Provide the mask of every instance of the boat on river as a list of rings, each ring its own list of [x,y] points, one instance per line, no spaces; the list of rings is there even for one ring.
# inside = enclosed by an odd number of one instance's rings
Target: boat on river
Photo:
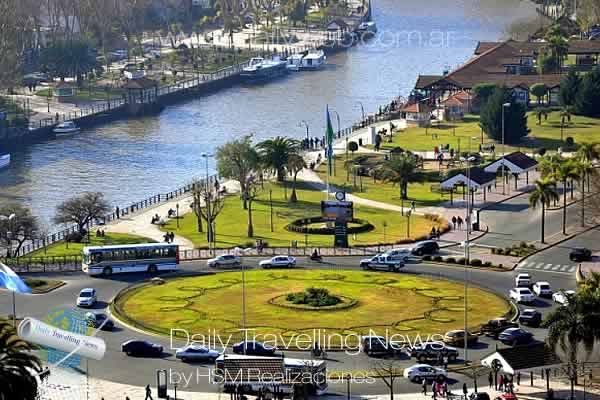
[[[377,31],[377,27],[374,21],[366,21],[359,24],[360,25],[356,28],[355,32],[364,38],[364,37],[373,36]]]
[[[59,124],[53,129],[53,133],[57,136],[64,136],[74,134],[79,132],[80,128],[72,121],[66,121],[64,122]]]
[[[326,64],[326,56],[323,50],[310,50],[302,59],[301,66],[300,64],[300,69],[305,70],[314,70],[319,69]]]
[[[291,71],[299,71],[302,64],[302,59],[303,61],[304,55],[301,53],[298,53],[288,56],[286,60],[287,62],[286,68]]]
[[[7,167],[10,164],[11,158],[10,154],[3,154],[5,155],[0,155],[0,169],[3,168]]]
[[[250,60],[250,64],[242,70],[240,75],[243,81],[248,82],[260,82],[270,80],[288,73],[287,62],[282,60],[277,57],[271,60],[267,60],[261,57],[255,57]]]

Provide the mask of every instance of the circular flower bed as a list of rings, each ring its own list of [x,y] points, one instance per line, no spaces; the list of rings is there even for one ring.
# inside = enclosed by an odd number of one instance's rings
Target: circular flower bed
[[[330,311],[343,310],[348,309],[357,305],[359,301],[350,297],[338,295],[334,296],[338,299],[338,302],[334,305],[313,306],[306,304],[296,304],[288,300],[288,296],[291,294],[285,294],[270,299],[268,303],[272,305],[286,308],[298,310],[313,311]]]
[[[304,218],[293,221],[285,227],[286,230],[297,233],[324,235],[333,235],[335,231],[334,227],[322,226],[311,227],[310,225],[325,224],[329,222],[322,217],[311,217],[309,218]],[[372,224],[365,220],[355,218],[348,224],[348,228],[347,232],[350,234],[356,234],[368,232],[374,230],[375,228]]]

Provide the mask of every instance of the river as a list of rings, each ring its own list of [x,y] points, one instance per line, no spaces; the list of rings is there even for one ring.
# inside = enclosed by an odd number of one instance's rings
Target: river
[[[65,199],[85,191],[102,191],[113,206],[125,205],[157,193],[180,187],[194,177],[206,174],[202,152],[212,153],[221,144],[240,135],[252,133],[257,140],[278,135],[285,135],[302,138],[306,128],[297,126],[302,119],[308,122],[311,136],[323,136],[326,105],[339,113],[342,129],[361,117],[360,102],[364,105],[365,112],[373,112],[397,95],[409,95],[418,74],[441,74],[445,68],[453,68],[470,58],[478,40],[498,40],[506,35],[507,27],[517,19],[537,19],[532,2],[517,0],[430,0],[420,2],[401,0],[374,0],[374,17],[379,29],[378,37],[368,43],[330,57],[326,68],[320,71],[294,73],[285,78],[260,86],[235,87],[166,108],[160,115],[134,120],[122,121],[83,131],[77,136],[40,143],[13,153],[10,167],[0,171],[0,203],[14,201],[27,205],[44,221],[50,223],[56,205]],[[212,173],[214,162],[211,158],[209,168]],[[334,130],[338,123],[333,115]]]

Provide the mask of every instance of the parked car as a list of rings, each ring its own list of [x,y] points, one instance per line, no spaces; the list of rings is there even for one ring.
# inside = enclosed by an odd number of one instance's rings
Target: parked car
[[[455,361],[458,357],[458,350],[455,348],[447,346],[441,342],[423,342],[414,345],[409,351],[409,356],[416,358],[420,362],[424,362],[428,360],[437,360],[440,354],[447,357],[449,362]]]
[[[465,334],[465,330],[453,330],[446,332],[443,338],[443,342],[449,345],[460,346],[464,346]],[[476,334],[469,332],[467,334],[467,345],[471,346],[477,343],[479,336]]]
[[[108,318],[107,314],[99,313],[95,313],[89,312],[85,314],[87,325],[94,328],[99,328],[105,331],[112,331],[114,328],[114,322]]]
[[[291,267],[295,267],[296,263],[296,258],[289,256],[276,256],[266,260],[260,261],[259,266],[264,269],[271,268],[285,267],[289,268]]]
[[[212,268],[225,267],[235,267],[241,265],[241,258],[237,256],[228,254],[223,254],[225,255],[220,255],[214,258],[207,260],[207,266]]]
[[[498,337],[498,338],[502,343],[513,346],[521,344],[525,344],[530,343],[533,339],[533,334],[520,328],[509,328],[502,332]]]
[[[513,393],[502,393],[501,395],[495,398],[495,400],[517,400],[517,396]]]
[[[121,347],[123,352],[130,356],[158,356],[162,355],[163,351],[163,346],[148,341],[142,340],[130,340],[123,343]]]
[[[533,293],[530,289],[522,287],[516,287],[518,288],[511,289],[509,293],[509,297],[513,300],[518,303],[534,303],[535,297]]]
[[[244,347],[246,355],[268,356],[272,356],[275,352],[275,348],[269,345],[256,341],[241,341],[243,342],[236,343],[233,347],[233,352],[237,354],[244,354]]]
[[[552,300],[556,303],[563,305],[568,305],[568,301],[571,296],[575,295],[575,291],[573,290],[565,290],[567,291],[560,290],[552,295]]]
[[[97,301],[97,294],[94,288],[85,288],[80,291],[76,301],[77,306],[82,307],[91,307],[95,305]]]
[[[518,327],[518,324],[510,321],[502,317],[503,318],[498,318],[490,320],[485,324],[482,325],[481,329],[481,333],[485,335],[490,337],[497,338],[499,334],[507,328]]]
[[[572,249],[570,253],[569,254],[569,258],[571,261],[578,262],[587,261],[591,259],[591,250],[583,247],[578,247],[573,249]]]
[[[489,395],[485,392],[473,392],[475,393],[471,393],[468,398],[470,400],[490,400],[490,399]]]
[[[222,354],[216,350],[212,350],[204,346],[193,345],[189,345],[184,347],[177,350],[175,354],[176,358],[184,362],[189,361],[209,361],[213,362]]]
[[[405,265],[403,261],[399,260],[395,260],[389,257],[385,254],[379,254],[370,258],[361,260],[360,267],[365,270],[384,270],[392,272],[396,272],[400,270]]]
[[[412,382],[419,383],[424,380],[429,381],[436,379],[444,379],[447,377],[447,373],[444,369],[435,367],[425,364],[416,364],[403,370],[403,376],[408,379]]]
[[[551,297],[553,293],[553,292],[549,283],[544,281],[540,282],[536,282],[533,286],[533,291],[537,296],[542,297]]]
[[[526,309],[521,312],[519,318],[519,323],[525,325],[536,327],[540,325],[542,319],[542,315],[539,311],[532,309]]]
[[[531,284],[531,278],[530,274],[526,273],[521,273],[516,276],[515,281],[515,286],[518,287],[529,287]]]
[[[361,342],[361,346],[362,350],[365,354],[369,356],[380,355],[395,355],[399,353],[402,349],[401,345],[388,341],[385,337],[381,336],[363,336]]]
[[[434,254],[439,252],[439,246],[437,242],[430,240],[422,241],[414,245],[411,249],[412,254],[419,256]]]

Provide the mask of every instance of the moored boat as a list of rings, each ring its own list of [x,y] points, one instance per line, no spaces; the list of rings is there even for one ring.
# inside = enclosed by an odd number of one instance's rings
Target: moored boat
[[[59,124],[53,129],[53,133],[57,136],[61,136],[68,135],[76,133],[80,131],[80,128],[72,121],[66,121],[64,122]]]
[[[278,58],[271,60],[266,60],[260,57],[251,58],[249,66],[244,67],[240,75],[242,79],[247,82],[259,82],[269,80],[284,75],[288,70],[286,61],[283,61]]]
[[[326,58],[325,54],[323,50],[310,50],[307,55],[302,58],[300,69],[304,69],[313,70],[321,68],[326,62]]]
[[[0,169],[6,167],[10,164],[11,158],[10,154],[3,154],[5,155],[0,155]]]
[[[365,21],[360,24],[356,30],[356,33],[363,37],[366,37],[374,35],[377,31],[377,27],[374,21]]]
[[[291,71],[299,71],[302,64],[302,61],[304,57],[304,55],[300,53],[296,53],[298,54],[293,54],[287,57],[287,63],[286,68]]]

